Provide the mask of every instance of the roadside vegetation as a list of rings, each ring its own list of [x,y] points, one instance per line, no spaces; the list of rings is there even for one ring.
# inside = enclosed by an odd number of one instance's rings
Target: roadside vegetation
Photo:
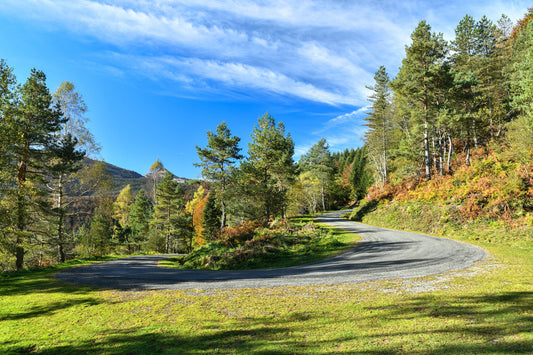
[[[404,181],[399,184],[390,184],[382,189],[374,187],[349,217],[353,220],[384,227],[415,231],[453,238],[460,238],[469,242],[480,240],[488,243],[501,244],[533,251],[533,180],[524,175],[522,164],[512,160],[504,154],[492,152],[487,155],[481,150],[477,150],[474,155],[471,166],[462,166],[452,175],[440,177],[430,181]],[[533,168],[532,163],[527,168]]]
[[[313,223],[312,216],[300,216],[290,218],[286,221],[275,223],[267,228],[263,227],[256,223],[242,224],[234,228],[226,228],[217,241],[207,243],[186,256],[171,258],[161,262],[159,266],[172,267],[183,269],[208,269],[212,270],[225,269],[263,269],[293,266],[318,261],[339,254],[352,248],[360,237],[348,232],[321,224]]]

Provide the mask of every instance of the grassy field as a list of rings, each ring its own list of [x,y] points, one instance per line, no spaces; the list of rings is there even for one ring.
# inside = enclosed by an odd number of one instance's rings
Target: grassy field
[[[231,290],[122,291],[72,286],[54,279],[52,274],[60,268],[39,271],[3,274],[0,280],[0,353],[77,354],[81,353],[118,354],[157,354],[246,353],[291,354],[297,353],[404,354],[484,354],[533,353],[533,260],[530,248],[498,244],[480,238],[471,242],[484,248],[491,254],[490,258],[465,270],[415,279],[324,286]]]

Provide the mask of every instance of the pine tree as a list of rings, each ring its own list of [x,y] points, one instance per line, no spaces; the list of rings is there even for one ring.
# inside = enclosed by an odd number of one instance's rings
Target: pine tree
[[[138,193],[131,207],[128,218],[129,224],[131,228],[131,239],[130,243],[133,247],[134,250],[140,250],[143,243],[147,240],[150,226],[150,222],[152,218],[153,210],[152,206],[143,189],[141,189]]]
[[[381,66],[376,73],[374,77],[375,82],[374,86],[369,87],[373,92],[369,99],[372,104],[370,114],[364,119],[367,121],[366,126],[369,128],[365,134],[365,142],[376,176],[382,185],[386,182],[389,169],[388,162],[392,137],[392,126],[391,97],[390,80],[387,74],[385,67]]]
[[[158,231],[160,231],[165,236],[165,253],[178,251],[180,247],[179,242],[180,217],[184,209],[183,202],[183,192],[171,173],[167,171],[165,175],[157,187],[156,192],[156,202],[153,223]]]
[[[285,218],[286,196],[286,192],[295,174],[295,169],[293,160],[294,148],[294,144],[289,134],[285,135],[285,126],[280,122],[277,126],[273,117],[267,113],[258,119],[258,123],[254,128],[251,136],[252,140],[249,144],[249,158],[244,166],[255,185],[255,193],[259,200],[262,206],[264,223],[268,223],[272,215],[279,215]]]
[[[443,39],[441,34],[436,34],[431,32],[431,28],[425,21],[421,21],[411,36],[412,42],[411,47],[406,47],[406,58],[402,61],[402,65],[397,77],[393,82],[393,86],[397,95],[403,98],[409,105],[409,114],[417,123],[423,125],[423,144],[425,175],[427,180],[431,180],[430,127],[435,120],[437,103],[435,94],[437,78],[442,67],[447,49],[446,43]]]
[[[368,189],[372,184],[372,178],[368,172],[367,165],[367,153],[365,148],[366,147],[355,149],[355,155],[351,166],[352,166],[350,173],[350,179],[352,186],[352,198],[356,201],[364,197]]]
[[[239,154],[241,149],[237,146],[241,138],[232,135],[224,121],[217,126],[216,133],[209,131],[207,132],[208,142],[206,148],[202,148],[196,147],[201,163],[194,165],[202,168],[202,176],[212,182],[217,192],[216,196],[219,200],[222,215],[221,218],[221,229],[225,228],[227,221],[226,211],[227,201],[226,191],[231,182],[231,178],[234,171],[236,162],[243,157]]]
[[[89,252],[90,255],[102,256],[108,254],[112,243],[114,222],[111,216],[112,212],[112,200],[108,198],[101,201],[90,223],[89,232],[89,237],[86,241],[86,248]]]
[[[207,196],[207,200],[204,211],[204,217],[203,228],[204,232],[203,234],[206,241],[210,241],[215,240],[219,236],[221,223],[220,222],[222,213],[218,205],[217,200],[215,196],[213,191],[209,191]]]
[[[528,166],[533,158],[533,21],[529,21],[518,33],[513,45],[513,55],[515,72],[513,74],[513,83],[514,95],[512,105],[519,113],[519,117],[508,125],[509,130],[508,135],[508,139],[513,153],[523,165],[526,175],[530,177]],[[529,15],[533,15],[533,9],[531,9]]]
[[[31,235],[29,228],[31,224],[29,211],[31,202],[36,200],[31,196],[45,194],[46,190],[39,187],[45,180],[46,166],[49,159],[49,149],[55,138],[55,134],[60,130],[65,121],[58,106],[52,107],[52,98],[46,85],[46,75],[42,72],[32,68],[30,76],[20,90],[20,109],[13,123],[16,131],[21,135],[15,147],[14,158],[17,165],[17,176],[15,188],[16,201],[15,214],[16,218],[15,239],[16,269],[19,270],[24,266],[25,245]]]

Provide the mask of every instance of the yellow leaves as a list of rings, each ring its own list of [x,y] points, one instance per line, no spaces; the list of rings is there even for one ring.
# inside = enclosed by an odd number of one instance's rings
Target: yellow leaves
[[[133,202],[133,197],[131,191],[131,187],[129,184],[121,190],[117,198],[113,204],[113,217],[119,221],[122,226],[126,225],[131,206]]]

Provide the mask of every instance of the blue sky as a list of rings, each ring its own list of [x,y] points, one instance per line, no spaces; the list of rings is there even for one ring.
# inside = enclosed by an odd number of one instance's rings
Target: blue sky
[[[396,74],[412,32],[420,20],[424,20],[450,40],[460,19],[467,13],[478,19],[484,15],[496,22],[503,12],[514,21],[522,17],[531,3],[527,1],[456,1],[388,1],[327,1],[175,0],[0,0],[0,57],[14,68],[19,82],[23,82],[33,66],[47,73],[49,89],[55,90],[62,81],[72,81],[83,96],[88,106],[89,127],[102,147],[99,159],[144,174],[158,157],[167,168],[181,177],[200,178],[200,170],[192,165],[198,161],[195,146],[206,146],[206,132],[225,120],[233,134],[239,136],[244,154],[256,119],[267,111],[278,121],[283,122],[296,143],[296,159],[322,137],[326,138],[333,152],[361,146],[368,93],[366,86],[373,84],[373,75],[380,65],[385,65],[391,76]]]

